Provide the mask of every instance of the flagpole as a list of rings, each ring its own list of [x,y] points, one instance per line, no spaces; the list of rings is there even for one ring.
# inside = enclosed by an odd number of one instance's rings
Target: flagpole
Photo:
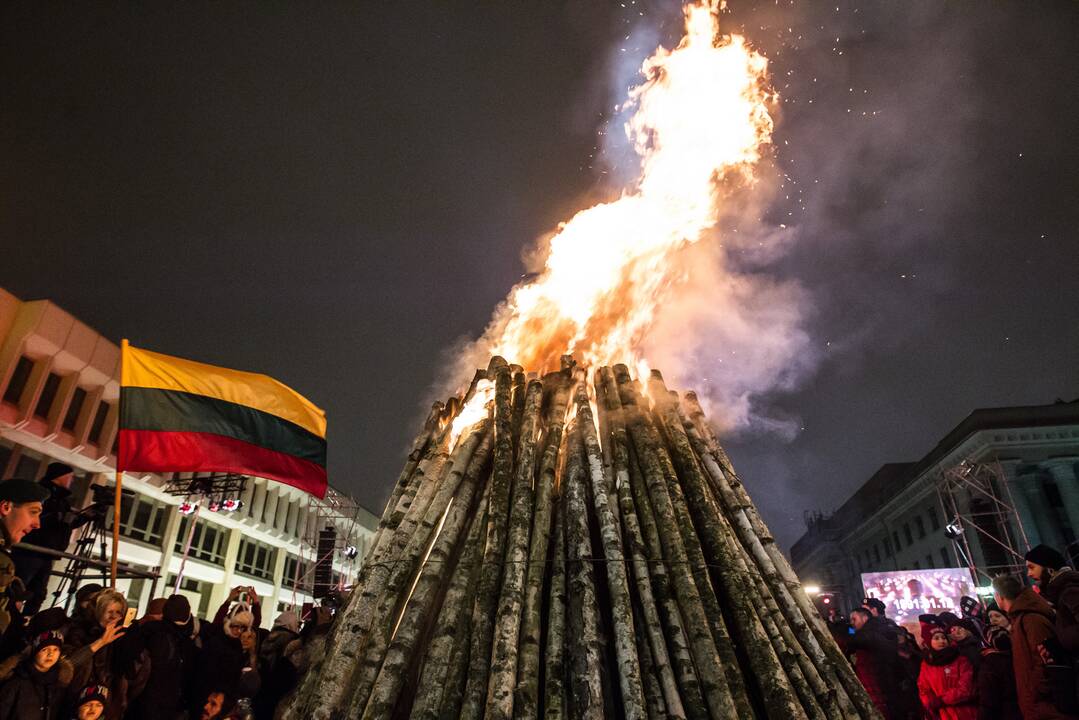
[[[120,533],[122,495],[122,470],[120,466],[119,447],[117,442],[117,450],[115,480],[115,491],[112,536],[112,546],[110,576],[110,587],[116,588],[118,569],[118,557]],[[117,433],[120,432],[122,403],[123,365],[128,346],[128,341],[125,337],[121,342],[121,357],[120,361],[121,375],[121,390],[117,404]]]

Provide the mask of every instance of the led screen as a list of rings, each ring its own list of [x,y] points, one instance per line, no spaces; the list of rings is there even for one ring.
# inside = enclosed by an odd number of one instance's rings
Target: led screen
[[[929,613],[937,614],[948,610],[960,615],[960,598],[964,596],[976,597],[969,570],[961,568],[913,570],[863,573],[861,577],[866,597],[877,597],[886,604],[886,615],[900,624],[917,624],[919,615]]]

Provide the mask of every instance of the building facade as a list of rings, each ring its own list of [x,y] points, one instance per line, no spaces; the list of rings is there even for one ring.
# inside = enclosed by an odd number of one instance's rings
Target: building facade
[[[332,555],[332,579],[348,585],[360,569],[378,519],[333,487],[322,501],[289,486],[259,478],[246,477],[239,509],[225,514],[201,506],[197,517],[179,512],[184,498],[165,492],[171,482],[187,481],[191,474],[166,477],[154,473],[123,473],[119,558],[122,563],[159,575],[157,582],[147,578],[123,579],[117,585],[140,614],[151,597],[170,594],[183,564],[180,591],[188,596],[200,617],[211,616],[235,584],[254,587],[263,606],[263,623],[268,626],[279,610],[312,602],[313,572],[318,532],[333,526],[337,539]],[[59,461],[74,467],[73,500],[78,508],[93,502],[91,487],[114,483],[118,415],[120,347],[49,301],[22,301],[0,288],[0,478],[40,478],[49,462]],[[111,554],[111,510],[106,517],[95,556]],[[53,570],[61,570],[65,563],[58,560]],[[75,551],[77,532],[68,551]],[[54,578],[50,590],[56,589],[59,579]]]
[[[1021,569],[1023,552],[1041,542],[1059,549],[1079,564],[1079,404],[1078,400],[1037,406],[978,409],[971,413],[918,462],[885,464],[834,513],[807,515],[807,531],[791,548],[792,562],[800,578],[834,597],[836,605],[846,611],[860,604],[863,594],[861,573],[881,571],[973,567],[975,584],[986,587],[995,573]],[[985,491],[959,488],[950,479],[975,470],[982,472]]]

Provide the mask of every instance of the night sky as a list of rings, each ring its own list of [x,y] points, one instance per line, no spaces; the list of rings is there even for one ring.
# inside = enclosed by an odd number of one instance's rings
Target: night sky
[[[49,298],[101,332],[151,349],[277,376],[328,410],[331,480],[378,514],[453,348],[481,333],[496,305],[522,276],[521,250],[575,212],[609,193],[598,137],[635,64],[679,31],[677,4],[556,2],[514,3],[199,4],[137,5],[6,3],[0,11],[0,285],[24,299]],[[754,413],[779,421],[785,432],[764,432],[762,422],[729,434],[725,445],[783,544],[800,535],[802,511],[835,508],[884,462],[917,460],[973,408],[1079,398],[1079,4],[1069,1],[1029,3],[731,3],[723,27],[744,33],[769,59],[779,102],[763,223],[793,228],[785,252],[750,270],[802,286],[809,346],[788,384],[754,398]]]

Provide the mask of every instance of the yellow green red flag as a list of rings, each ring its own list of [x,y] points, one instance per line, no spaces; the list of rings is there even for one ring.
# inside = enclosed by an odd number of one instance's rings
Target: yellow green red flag
[[[125,342],[122,351],[118,470],[154,472],[231,472],[273,479],[301,489],[322,499],[327,491],[325,413],[300,394],[269,376],[219,367],[132,347]]]

